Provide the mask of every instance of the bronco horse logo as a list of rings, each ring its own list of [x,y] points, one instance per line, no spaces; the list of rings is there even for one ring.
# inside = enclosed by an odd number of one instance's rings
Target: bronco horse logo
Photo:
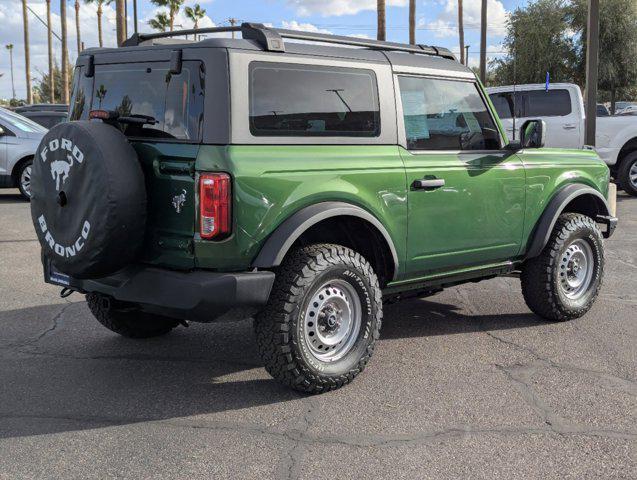
[[[64,183],[68,177],[70,169],[73,165],[73,159],[72,155],[67,154],[67,158],[68,162],[61,160],[52,161],[50,165],[51,167],[51,173],[53,178],[56,182],[56,189],[59,191],[61,187],[60,182]]]
[[[64,138],[59,139],[52,139],[42,147],[40,154],[42,162],[47,162],[48,153],[60,150],[62,154],[66,154],[66,159],[54,160],[50,162],[51,174],[53,179],[56,183],[56,189],[59,191],[61,187],[69,177],[70,169],[76,164],[82,164],[84,159],[84,154],[71,140]]]

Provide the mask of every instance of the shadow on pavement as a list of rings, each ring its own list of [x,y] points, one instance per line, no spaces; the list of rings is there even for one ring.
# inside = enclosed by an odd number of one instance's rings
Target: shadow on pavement
[[[0,312],[0,323],[3,327],[0,350],[0,438],[47,434],[194,416],[213,414],[297,400],[304,397],[280,385],[266,374],[257,353],[251,320],[230,323],[196,324],[187,329],[179,328],[168,336],[143,341],[126,339],[111,333],[99,326],[89,313],[84,302],[70,304],[62,314],[60,305],[55,305]],[[413,300],[387,306],[381,341],[385,339],[454,334],[481,330],[521,328],[539,324],[538,318],[530,314],[492,316],[467,316],[457,312],[457,307],[428,300]],[[274,415],[277,421],[291,414],[286,408],[264,410],[263,415]]]
[[[20,194],[14,194],[0,193],[0,204],[12,204],[19,203],[23,204],[28,203]]]

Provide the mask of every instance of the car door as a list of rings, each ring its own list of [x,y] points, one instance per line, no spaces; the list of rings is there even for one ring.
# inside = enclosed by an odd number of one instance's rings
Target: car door
[[[410,75],[397,75],[400,141],[402,145],[401,154],[405,165],[408,188],[408,251],[407,272],[414,277],[471,266],[495,263],[514,257],[519,251],[523,228],[525,201],[525,174],[521,160],[513,152],[504,150],[501,136],[495,121],[475,80],[460,80]]]

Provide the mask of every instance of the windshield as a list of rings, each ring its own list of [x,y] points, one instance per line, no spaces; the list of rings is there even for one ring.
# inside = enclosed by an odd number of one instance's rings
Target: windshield
[[[46,133],[47,129],[23,116],[0,107],[0,119],[6,122],[9,128],[19,130],[26,133]]]

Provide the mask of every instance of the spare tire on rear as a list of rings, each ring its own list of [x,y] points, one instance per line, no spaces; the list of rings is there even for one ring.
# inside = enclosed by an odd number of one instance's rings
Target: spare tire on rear
[[[31,213],[37,235],[45,255],[59,271],[77,278],[98,278],[114,273],[133,261],[138,254],[143,243],[146,220],[146,195],[144,177],[136,152],[126,138],[117,128],[101,122],[77,121],[56,125],[42,139],[33,161],[31,191]]]

